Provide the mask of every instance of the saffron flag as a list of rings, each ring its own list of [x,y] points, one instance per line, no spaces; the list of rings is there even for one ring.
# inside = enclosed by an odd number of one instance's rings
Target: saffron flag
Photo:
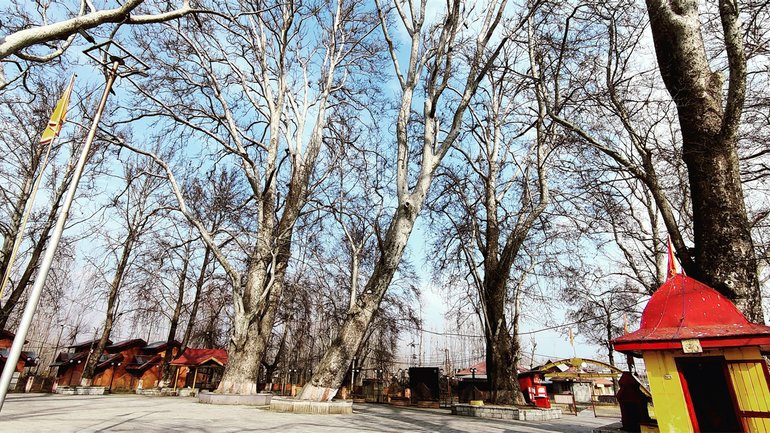
[[[46,128],[41,136],[40,143],[44,145],[50,144],[59,134],[65,121],[71,93],[74,86],[74,80],[75,76],[73,76],[63,95],[58,102],[48,123]]]
[[[673,277],[678,273],[677,270],[676,260],[671,242],[670,235],[668,238],[668,265],[667,280]]]
[[[39,170],[38,174],[29,197],[27,207],[24,212],[16,238],[8,260],[5,272],[2,276],[0,283],[0,299],[4,296],[12,268],[19,250],[26,224],[40,184],[44,173],[51,150],[51,143],[59,134],[65,120],[70,97],[74,84],[74,74],[58,103],[40,139],[40,144],[46,147]]]

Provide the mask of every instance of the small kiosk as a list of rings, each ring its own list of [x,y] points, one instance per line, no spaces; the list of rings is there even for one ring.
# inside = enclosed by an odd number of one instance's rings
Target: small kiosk
[[[770,432],[770,376],[763,353],[770,349],[770,327],[749,322],[729,300],[710,287],[684,275],[675,275],[660,287],[651,298],[643,313],[639,330],[615,339],[613,343],[615,350],[631,355],[643,357],[647,370],[659,432]]]

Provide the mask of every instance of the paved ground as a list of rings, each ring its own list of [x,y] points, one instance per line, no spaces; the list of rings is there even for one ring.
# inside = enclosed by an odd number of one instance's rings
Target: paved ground
[[[385,405],[355,405],[353,415],[306,415],[278,413],[242,406],[218,406],[199,404],[195,398],[167,397],[151,397],[131,395],[91,396],[67,396],[44,394],[10,394],[0,414],[0,432],[125,432],[224,432],[260,431],[341,433],[348,432],[438,432],[444,433],[475,432],[507,433],[512,432],[534,433],[549,432],[578,433],[589,432],[594,428],[619,421],[611,418],[594,418],[590,410],[577,417],[568,415],[559,420],[538,423],[532,422],[492,420],[454,416],[443,410],[397,408]]]

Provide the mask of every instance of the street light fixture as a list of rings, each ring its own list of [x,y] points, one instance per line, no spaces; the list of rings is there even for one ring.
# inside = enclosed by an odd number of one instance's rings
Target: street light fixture
[[[291,388],[291,393],[293,394],[294,387],[293,376],[294,378],[294,373],[297,373],[298,371],[297,369],[293,368],[289,368],[288,370],[288,374],[289,384]]]
[[[373,370],[376,374],[377,378],[377,402],[380,403],[382,390],[382,383],[381,378],[384,371],[384,370],[380,368]]]
[[[477,369],[478,368],[472,367],[469,369],[472,375],[473,396],[473,400],[476,400],[476,385],[475,376]]]

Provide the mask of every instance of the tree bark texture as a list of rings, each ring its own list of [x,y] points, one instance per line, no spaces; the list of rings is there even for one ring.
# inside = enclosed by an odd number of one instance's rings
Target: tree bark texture
[[[507,286],[503,278],[507,278],[507,274],[503,275],[498,274],[499,277],[490,278],[489,284],[485,284],[485,294],[487,298],[485,305],[488,324],[485,329],[487,379],[491,392],[491,403],[507,405],[517,403],[524,403],[517,377],[516,364],[518,349],[518,336],[512,336],[508,331],[505,307],[507,303]]]
[[[737,150],[737,132],[745,97],[746,64],[736,2],[719,0],[719,9],[729,65],[727,99],[723,102],[723,88],[724,78],[721,73],[712,71],[704,47],[697,0],[662,1],[658,0],[646,0],[658,62],[663,80],[677,107],[682,136],[683,158],[687,166],[692,200],[696,272],[692,276],[713,287],[733,301],[749,320],[762,323],[763,317],[757,273],[757,262],[744,202]]]

